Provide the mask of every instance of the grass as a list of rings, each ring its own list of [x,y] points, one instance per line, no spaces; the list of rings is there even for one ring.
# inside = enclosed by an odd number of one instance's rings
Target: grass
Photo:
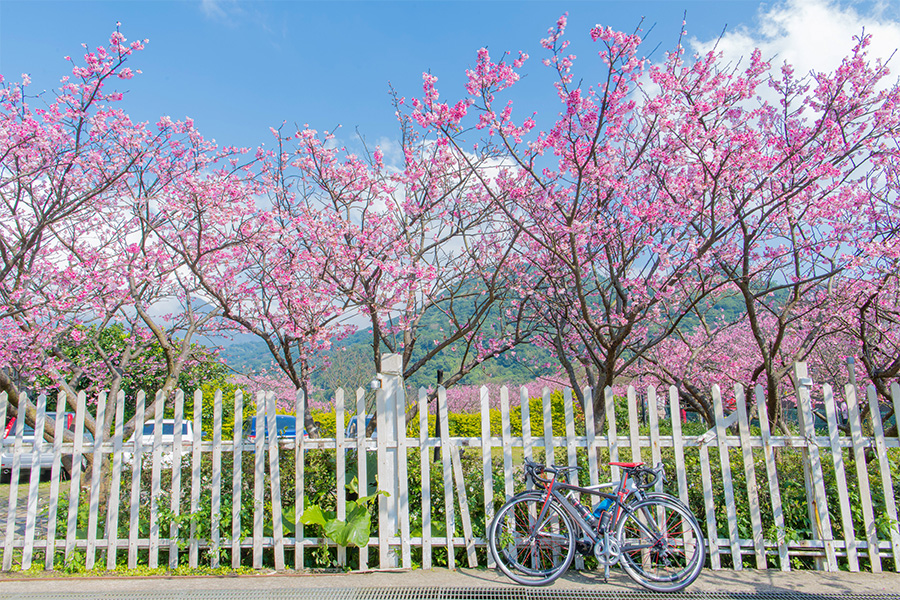
[[[17,494],[18,504],[21,506],[23,502],[27,501],[30,485],[26,479],[18,484]],[[13,486],[9,483],[2,483],[0,486],[0,511],[8,505],[11,487]],[[40,481],[38,491],[39,498],[49,498],[50,490],[51,485],[49,481]]]

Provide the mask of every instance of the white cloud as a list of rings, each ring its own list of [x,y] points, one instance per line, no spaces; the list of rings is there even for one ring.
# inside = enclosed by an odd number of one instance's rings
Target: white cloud
[[[200,5],[202,11],[207,17],[214,18],[221,18],[225,16],[225,10],[223,9],[221,0],[201,0]]]
[[[249,18],[248,13],[239,2],[239,0],[200,0],[200,8],[205,17],[211,20],[230,26],[234,26],[239,24]]]
[[[691,39],[691,50],[703,53],[715,46],[723,53],[726,62],[737,63],[743,56],[744,64],[754,48],[761,48],[763,59],[770,59],[775,69],[786,62],[792,64],[798,77],[811,72],[825,72],[834,70],[851,51],[855,43],[854,37],[864,33],[873,35],[869,53],[870,58],[889,59],[900,47],[900,12],[894,4],[872,3],[864,4],[821,0],[787,0],[783,2],[762,6],[753,29],[743,26],[724,35],[721,39],[705,40]],[[893,73],[900,73],[900,56],[895,56],[891,63]]]

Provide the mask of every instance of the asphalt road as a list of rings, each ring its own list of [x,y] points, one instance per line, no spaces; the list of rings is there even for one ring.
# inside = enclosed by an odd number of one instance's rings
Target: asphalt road
[[[571,572],[550,586],[543,588],[526,588],[512,583],[496,571],[483,569],[435,570],[423,570],[334,574],[295,574],[275,573],[245,576],[211,577],[90,577],[68,578],[58,576],[26,579],[13,573],[0,575],[0,600],[53,600],[57,599],[86,600],[170,600],[174,599],[195,600],[279,600],[283,598],[326,600],[432,600],[562,599],[566,600],[624,598],[629,599],[655,597],[659,595],[647,593],[621,573],[614,572],[606,583],[599,574]],[[900,598],[900,573],[846,573],[758,571],[714,571],[706,570],[687,591],[674,596],[686,599],[723,599],[812,600],[816,598]]]

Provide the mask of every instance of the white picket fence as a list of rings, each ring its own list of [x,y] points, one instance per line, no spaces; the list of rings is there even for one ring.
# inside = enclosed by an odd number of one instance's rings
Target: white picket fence
[[[123,440],[122,411],[118,411],[112,436],[98,434],[95,443],[81,441],[87,397],[78,396],[74,444],[34,442],[34,448],[16,444],[17,453],[52,452],[55,457],[48,498],[39,498],[39,469],[32,469],[24,508],[19,501],[19,470],[30,467],[17,459],[10,480],[2,561],[3,570],[31,568],[36,551],[42,552],[46,570],[79,554],[86,568],[113,567],[127,556],[127,567],[190,564],[242,566],[302,569],[307,554],[330,541],[305,534],[302,523],[305,456],[315,448],[335,453],[337,517],[344,518],[347,510],[347,456],[376,452],[380,474],[388,472],[390,456],[396,456],[397,498],[379,498],[378,525],[367,546],[350,552],[358,568],[442,564],[489,565],[483,537],[476,535],[493,516],[495,506],[520,487],[522,458],[544,459],[546,449],[571,466],[580,459],[588,467],[575,478],[591,485],[619,477],[616,467],[607,472],[605,461],[640,460],[654,464],[665,458],[675,466],[669,469],[671,491],[687,503],[690,498],[688,471],[699,467],[703,501],[698,517],[708,535],[710,568],[792,568],[792,559],[803,558],[824,570],[899,570],[900,544],[892,471],[900,461],[900,439],[885,437],[874,390],[867,390],[866,399],[873,408],[872,435],[863,435],[855,388],[844,389],[851,436],[840,433],[834,391],[825,384],[817,408],[825,411],[829,433],[816,432],[809,387],[798,390],[801,435],[783,436],[768,430],[763,392],[756,388],[753,399],[760,415],[758,434],[752,434],[742,390],[735,389],[736,411],[726,416],[720,391],[714,387],[716,426],[701,435],[683,435],[681,419],[671,419],[671,432],[660,433],[660,415],[681,415],[678,395],[673,388],[661,399],[653,388],[646,390],[650,433],[641,434],[637,390],[628,388],[628,432],[617,431],[613,393],[606,389],[607,431],[595,431],[590,405],[577,432],[571,390],[565,390],[565,434],[553,434],[549,390],[542,392],[543,422],[531,422],[528,390],[500,390],[501,432],[491,434],[488,389],[481,389],[481,437],[450,437],[446,393],[439,387],[437,435],[428,434],[429,401],[425,389],[418,392],[418,437],[386,435],[391,417],[403,422],[403,402],[395,403],[395,415],[386,415],[384,394],[378,395],[378,439],[345,438],[345,398],[342,389],[335,394],[336,437],[325,439],[303,438],[303,395],[296,398],[297,435],[292,440],[277,439],[274,419],[268,419],[268,438],[259,432],[252,444],[243,438],[240,425],[248,416],[241,393],[235,395],[233,439],[222,439],[222,395],[216,393],[212,438],[190,444],[180,440],[184,396],[175,395],[175,441],[163,446],[158,435],[149,449]],[[785,529],[786,511],[799,509],[781,504],[785,486],[797,482],[781,480],[777,453],[801,453],[809,519],[815,526],[805,535]],[[90,481],[82,481],[81,456],[92,455],[95,466],[112,456],[109,502],[101,508],[99,468]],[[436,447],[443,486],[433,490],[429,476],[421,477],[420,501],[410,501],[408,470],[425,464],[430,474]],[[293,483],[297,500],[292,513],[282,506],[282,458],[293,454]],[[274,394],[259,394],[256,399],[257,424],[275,411]],[[204,533],[195,520],[178,528],[175,521],[203,510],[215,516]],[[231,507],[223,507],[223,455],[231,462]],[[72,480],[60,482],[60,457],[74,454]],[[511,403],[521,404],[521,435],[512,436]],[[194,397],[193,427],[198,439],[202,424],[200,392]],[[472,455],[480,457],[480,489],[472,488]],[[361,483],[370,480],[366,460],[358,460],[356,475]],[[356,414],[365,415],[365,391],[356,391]],[[45,397],[36,401],[38,430],[44,423]],[[100,422],[109,403],[102,394],[94,407]],[[410,514],[421,515],[421,532],[411,535]],[[749,507],[749,525],[739,519],[738,499]],[[0,423],[6,423],[7,398],[0,394]],[[340,564],[348,561],[348,548],[337,548],[334,556]],[[744,485],[736,486],[733,464],[741,464]],[[866,468],[865,451],[874,450],[874,474]],[[476,516],[469,506],[476,501],[485,505],[487,514]],[[243,455],[253,452],[253,468],[243,473]],[[171,490],[161,490],[162,472],[170,471]],[[443,507],[442,528],[433,522],[434,507]],[[243,507],[252,505],[252,535],[240,534],[251,525]],[[900,408],[900,387],[893,385],[893,410]],[[286,535],[285,518],[292,514],[295,536]],[[226,531],[218,515],[231,513],[232,525]],[[138,421],[143,417],[145,397],[137,397]],[[57,515],[61,497],[68,497],[66,513]],[[884,500],[876,519],[873,493]],[[163,410],[156,410],[156,433],[161,430]],[[724,496],[724,512],[716,509],[716,494]],[[123,462],[125,452],[134,455],[133,469]],[[241,491],[252,477],[253,497]],[[141,476],[149,470],[149,490]],[[840,524],[832,525],[832,515],[840,515]],[[828,510],[836,495],[839,507]],[[79,506],[87,507],[79,522]],[[764,511],[759,499],[768,497]],[[171,465],[162,458],[171,452]]]

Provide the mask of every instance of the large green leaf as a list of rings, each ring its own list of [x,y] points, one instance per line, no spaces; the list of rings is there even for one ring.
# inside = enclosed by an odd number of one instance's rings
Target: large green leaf
[[[363,547],[368,543],[370,534],[370,516],[366,506],[361,506],[353,502],[348,502],[349,511],[346,522],[335,519],[328,522],[325,526],[325,534],[339,545]]]
[[[314,524],[319,525],[327,531],[328,523],[334,520],[335,514],[330,511],[323,511],[318,505],[310,505],[301,516],[301,522],[306,525],[310,525]]]

